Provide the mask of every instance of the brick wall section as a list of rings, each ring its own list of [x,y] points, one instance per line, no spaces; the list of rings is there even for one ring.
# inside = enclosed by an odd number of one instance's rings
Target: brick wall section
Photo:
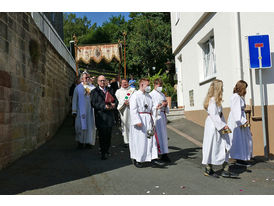
[[[62,123],[69,111],[70,106],[69,95],[69,88],[75,77],[75,73],[73,70],[56,51],[51,44],[38,29],[29,13],[0,13],[0,169],[22,156],[32,151],[53,137],[53,136]],[[38,44],[41,52],[37,63],[32,63],[29,46],[31,40],[35,40]]]

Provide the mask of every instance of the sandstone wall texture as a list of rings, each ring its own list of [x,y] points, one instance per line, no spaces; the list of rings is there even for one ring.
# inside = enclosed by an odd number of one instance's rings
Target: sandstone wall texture
[[[63,122],[70,109],[69,89],[75,77],[75,73],[73,69],[59,54],[52,45],[39,30],[29,13],[2,13],[0,15],[0,169],[6,166],[10,163],[40,146],[47,141],[51,139]]]

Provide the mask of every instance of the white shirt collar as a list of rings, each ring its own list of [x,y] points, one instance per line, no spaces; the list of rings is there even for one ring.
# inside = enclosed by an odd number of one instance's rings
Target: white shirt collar
[[[103,88],[99,86],[99,87],[102,91],[106,91],[106,86],[103,90]]]

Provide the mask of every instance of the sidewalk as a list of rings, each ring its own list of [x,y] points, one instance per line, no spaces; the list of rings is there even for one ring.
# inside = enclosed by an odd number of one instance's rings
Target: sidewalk
[[[169,122],[168,127],[171,131],[172,130],[182,137],[186,138],[187,139],[198,146],[202,147],[204,129],[205,128],[191,121],[184,118],[179,118],[181,119],[176,119]],[[254,169],[271,169],[271,173],[268,175],[271,176],[274,171],[274,161],[272,160],[268,161],[264,161],[263,162],[262,157],[254,157],[252,161],[253,166],[251,167]],[[237,167],[233,166],[233,168],[237,170]]]
[[[184,114],[184,109],[170,109],[169,112],[169,114],[167,114],[167,118],[170,122],[171,121],[183,118],[185,117]]]

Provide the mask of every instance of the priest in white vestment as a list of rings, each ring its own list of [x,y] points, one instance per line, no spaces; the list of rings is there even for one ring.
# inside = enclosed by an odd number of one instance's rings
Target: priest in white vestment
[[[96,133],[94,116],[94,112],[92,106],[91,108],[90,97],[91,99],[90,93],[95,87],[90,86],[87,81],[88,74],[86,72],[81,74],[81,83],[75,88],[73,96],[72,105],[72,115],[76,117],[75,122],[75,126],[76,140],[78,143],[78,147],[82,147],[85,145],[89,147],[91,147],[91,145],[95,145],[95,137]]]
[[[124,143],[127,145],[129,142],[129,135],[130,121],[129,102],[130,98],[135,90],[135,88],[133,88],[129,87],[128,82],[125,78],[121,82],[121,88],[116,91],[115,95],[118,100],[119,103],[117,108],[120,114],[121,122],[121,126],[122,134],[124,139]]]
[[[231,128],[232,132],[229,136],[230,138],[231,149],[230,150],[230,157],[236,160],[236,164],[247,166],[251,166],[247,161],[251,160],[253,146],[252,142],[252,138],[248,122],[246,116],[245,111],[244,111],[246,106],[244,98],[246,91],[247,84],[244,80],[239,80],[234,88],[234,93],[231,98],[230,113],[228,119],[228,126]]]
[[[159,140],[160,149],[161,159],[163,162],[170,163],[171,161],[168,156],[168,146],[167,127],[167,118],[166,114],[170,113],[169,112],[169,109],[167,101],[165,96],[162,92],[162,89],[163,83],[161,79],[155,79],[154,82],[154,89],[151,93],[150,91],[150,95],[152,98],[153,104],[158,106],[158,109],[156,113],[156,125],[155,123],[157,135]]]
[[[129,102],[130,108],[130,117],[131,121],[129,137],[129,142],[130,156],[133,161],[134,165],[139,168],[143,167],[143,162],[152,162],[154,166],[158,166],[161,167],[165,165],[162,161],[158,160],[158,149],[157,144],[158,146],[158,141],[155,136],[153,130],[154,132],[154,118],[156,110],[156,105],[154,105],[151,96],[148,94],[151,90],[149,84],[149,80],[144,78],[139,81],[139,90],[133,93],[131,97]]]

